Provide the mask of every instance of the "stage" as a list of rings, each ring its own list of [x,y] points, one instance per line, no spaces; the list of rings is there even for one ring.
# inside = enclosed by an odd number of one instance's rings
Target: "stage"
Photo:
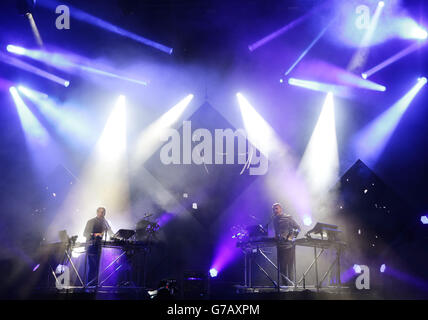
[[[374,293],[368,293],[352,292],[346,288],[341,289],[340,292],[333,289],[323,289],[318,292],[314,289],[301,289],[297,290],[282,288],[279,294],[276,289],[270,288],[260,288],[248,290],[232,285],[229,288],[202,298],[190,300],[215,300],[213,301],[227,300],[355,300],[370,300],[385,299],[381,295]],[[165,301],[171,300],[184,301],[189,300],[180,296],[173,297],[151,298],[147,290],[140,288],[104,288],[99,290],[91,289],[70,288],[65,290],[43,290],[34,292],[29,298],[31,300],[149,300],[156,301],[160,300]],[[389,299],[396,299],[397,297],[391,298]]]

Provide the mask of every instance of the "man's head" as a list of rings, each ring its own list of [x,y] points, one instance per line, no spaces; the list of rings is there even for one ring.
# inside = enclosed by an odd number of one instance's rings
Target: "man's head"
[[[104,218],[106,213],[106,209],[103,207],[99,207],[97,210],[97,218]]]
[[[283,209],[281,205],[282,204],[276,203],[275,202],[272,206],[272,210],[274,215],[277,216],[282,214],[283,213]]]

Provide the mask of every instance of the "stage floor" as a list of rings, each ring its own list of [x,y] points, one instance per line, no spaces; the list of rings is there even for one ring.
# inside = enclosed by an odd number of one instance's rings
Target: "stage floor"
[[[215,290],[203,296],[194,295],[190,293],[178,293],[172,297],[152,298],[147,289],[141,288],[117,287],[89,288],[84,289],[78,287],[60,290],[54,289],[42,289],[33,291],[26,299],[37,300],[157,300],[250,300],[364,300],[383,299],[382,296],[374,292],[359,292],[353,291],[348,288],[322,288],[317,291],[315,288],[300,288],[282,287],[279,293],[276,288],[270,287],[260,287],[248,288],[241,286],[234,286],[221,290]]]

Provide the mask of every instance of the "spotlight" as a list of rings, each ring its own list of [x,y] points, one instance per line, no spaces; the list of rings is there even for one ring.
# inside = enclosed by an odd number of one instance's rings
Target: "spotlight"
[[[428,216],[426,215],[420,217],[422,218],[420,219],[423,225],[424,224],[428,224]]]
[[[34,18],[31,11],[29,11],[25,13],[26,18],[27,18],[29,23],[35,39],[37,43],[40,47],[43,47],[43,41],[41,37],[38,29]],[[36,1],[34,0],[33,0],[34,2]]]
[[[101,137],[99,140],[97,145],[100,156],[101,154],[102,163],[113,164],[112,159],[118,156],[119,151],[122,152],[126,149],[126,115],[125,96],[120,95],[117,100],[116,104],[108,120]],[[105,159],[103,155],[107,156]]]
[[[361,273],[361,269],[360,265],[354,264],[353,268],[356,274],[357,272],[358,274]]]
[[[365,65],[368,55],[370,49],[369,47],[373,44],[375,32],[377,28],[378,23],[383,7],[383,3],[382,5],[380,1],[372,17],[370,17],[370,22],[359,45],[359,47],[355,54],[352,57],[347,69],[351,71],[357,70],[361,68]]]
[[[383,8],[385,4],[384,1],[380,1],[378,4],[378,6],[382,8],[382,6]]]
[[[44,78],[62,85],[65,85],[68,81],[44,70],[32,65],[17,58],[6,54],[7,53],[0,52],[0,60],[3,62],[26,71],[37,75]],[[8,52],[13,53],[17,55],[23,55],[31,57],[31,52],[35,50],[28,50],[24,48],[12,45],[8,45],[6,48]]]
[[[120,28],[120,27],[102,19],[96,16],[90,14],[75,7],[73,7],[68,4],[68,6],[73,13],[73,18],[85,23],[91,24],[91,25],[127,38],[138,42],[171,55],[173,52],[173,48],[166,46],[144,37],[124,29]],[[40,1],[40,3],[38,4],[48,9],[54,9],[58,6],[58,2],[53,0]]]
[[[312,10],[304,15],[292,21],[286,25],[268,35],[257,41],[249,45],[248,48],[251,52],[262,46],[283,34],[284,33],[289,30],[300,24],[310,16],[315,10]]]
[[[162,141],[158,138],[164,133],[170,128],[174,126],[182,116],[184,112],[192,100],[194,96],[193,94],[189,94],[156,120],[139,135],[135,155],[133,161],[134,168],[140,167],[140,165],[146,161],[162,144]]]
[[[339,160],[334,109],[333,93],[329,92],[326,97],[322,110],[305,151],[298,169],[306,181],[310,191],[315,195],[321,195],[332,186],[338,177]]]
[[[22,99],[16,87],[10,87],[9,91],[10,91],[18,112],[20,118],[21,124],[27,137],[29,138],[29,142],[36,142],[40,145],[46,145],[49,139],[49,134],[36,117],[31,111]]]
[[[131,78],[120,74],[115,71],[111,71],[109,67],[103,64],[95,63],[92,61],[81,56],[64,52],[52,52],[44,50],[40,50],[28,49],[10,44],[6,48],[8,52],[18,55],[22,55],[34,60],[39,61],[58,69],[68,72],[83,72],[105,77],[114,78],[139,84],[146,86],[147,85],[147,81]],[[68,80],[63,80],[60,84],[68,87],[70,83]],[[33,69],[36,68],[31,66],[26,68],[26,70],[32,67]],[[25,62],[21,62],[22,65]],[[18,63],[14,63],[15,66]]]
[[[55,98],[51,98],[45,93],[37,91],[21,85],[18,86],[19,93],[23,95],[30,100],[33,106],[37,108],[40,115],[52,126],[51,129],[53,129],[65,139],[69,142],[76,146],[85,145],[91,145],[91,140],[94,134],[87,122],[79,113],[79,109],[72,105],[68,104],[66,109],[59,106]]]
[[[363,73],[362,72],[362,77],[365,79],[377,72],[383,69],[393,63],[397,61],[415,51],[421,47],[421,45],[417,42],[402,50],[390,57],[386,60],[368,70]]]
[[[287,76],[296,66],[306,55],[312,48],[320,39],[325,33],[333,20],[331,20],[329,24],[325,27],[301,54],[298,58],[289,68],[285,73],[284,75]]]
[[[377,91],[384,91],[386,90],[385,86],[369,81],[364,79],[362,74],[363,80],[358,76],[356,75],[353,76],[349,74],[341,72],[339,76],[343,79],[341,84],[335,83],[331,83],[308,80],[293,78],[289,78],[288,84],[312,90],[324,92],[331,92],[335,94],[333,95],[347,97],[351,95],[351,87],[355,87],[365,89]]]
[[[305,226],[310,226],[312,224],[312,220],[311,217],[305,217],[303,220]]]
[[[383,273],[384,273],[386,269],[386,265],[384,264],[382,264],[380,268],[380,272]]]
[[[417,79],[419,80],[418,81],[422,83],[422,84],[426,84],[427,82],[427,78],[425,77],[421,77]]]
[[[57,215],[50,225],[50,230],[60,227],[65,227],[73,233],[83,230],[82,222],[89,220],[88,213],[100,204],[110,209],[109,217],[113,223],[121,223],[121,221],[128,221],[129,194],[128,165],[127,159],[126,100],[125,96],[120,95],[117,99],[114,107],[110,113],[103,130],[79,176],[79,182],[74,185],[69,192],[62,206],[62,210],[69,212],[73,212],[73,219],[59,215]],[[73,251],[73,256],[78,256],[80,251]]]
[[[236,95],[238,100],[239,105],[245,128],[247,132],[249,142],[256,148],[266,157],[274,151],[282,150],[282,144],[279,138],[276,133],[266,120],[259,114],[256,110],[242,94],[238,92]]]
[[[26,49],[21,47],[9,44],[9,45],[6,46],[6,49],[8,52],[20,55],[24,55],[26,51]]]
[[[218,272],[215,268],[211,268],[209,271],[209,274],[211,278],[217,277],[218,273]]]
[[[423,40],[426,39],[427,39],[428,35],[427,31],[419,27],[415,27],[412,33],[412,34],[414,38]]]
[[[354,141],[356,150],[359,157],[365,159],[365,161],[372,161],[376,162],[384,149],[405,112],[414,98],[426,83],[427,79],[425,77],[421,77],[413,87],[398,101],[392,106],[385,111],[357,134]]]
[[[45,100],[49,98],[49,97],[47,94],[32,90],[24,86],[20,85],[18,87],[19,92],[31,99],[37,100]]]

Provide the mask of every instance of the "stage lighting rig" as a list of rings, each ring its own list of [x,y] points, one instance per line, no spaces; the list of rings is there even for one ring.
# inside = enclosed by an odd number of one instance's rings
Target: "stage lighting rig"
[[[35,39],[38,45],[41,47],[43,46],[43,42],[39,32],[32,14],[35,7],[36,1],[37,0],[18,0],[17,3],[17,8],[20,15],[25,15],[29,22]]]

